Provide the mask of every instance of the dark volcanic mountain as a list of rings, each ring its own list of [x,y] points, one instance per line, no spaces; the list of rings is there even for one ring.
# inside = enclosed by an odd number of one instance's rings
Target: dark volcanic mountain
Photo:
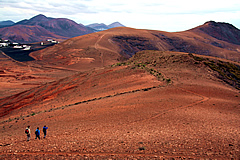
[[[55,34],[58,35],[71,38],[72,37],[80,36],[81,35],[88,34],[93,32],[93,30],[81,24],[77,24],[77,23],[71,20],[63,18],[50,18],[40,14],[28,20],[24,20],[17,23],[16,24],[16,25],[20,24],[25,25],[29,25],[33,26],[38,25]]]
[[[206,22],[205,24],[193,29],[194,32],[203,32],[219,40],[220,40],[235,44],[240,45],[240,30],[231,24],[227,23],[220,22],[208,21],[210,22]]]
[[[36,16],[35,16],[28,20],[28,19],[23,20],[16,23],[14,24],[17,25],[29,25],[33,26],[34,25],[38,25],[43,23],[54,19],[54,18],[47,17],[41,14],[40,14]]]
[[[9,40],[18,42],[23,43],[27,42],[29,43],[42,41],[48,39],[46,38],[51,38],[56,39],[60,41],[70,38],[94,32],[94,30],[77,23],[71,20],[63,18],[50,18],[40,14],[28,20],[26,19],[18,22],[14,24],[14,26],[2,28],[0,31],[0,37],[4,39],[9,39]],[[28,32],[25,32],[26,28],[28,28]],[[33,37],[28,37],[31,35]]]
[[[69,19],[63,18],[55,18],[47,17],[44,15],[40,14],[36,16],[35,16],[30,19],[26,19],[18,22],[16,23],[10,21],[6,21],[0,22],[0,28],[5,28],[0,30],[0,38],[7,39],[18,42],[23,43],[29,43],[41,41],[45,40],[48,38],[57,39],[60,41],[62,41],[66,39],[83,35],[91,33],[98,31],[106,30],[111,28],[123,26],[123,25],[118,22],[115,22],[109,25],[106,25],[102,23],[100,24],[94,24],[86,26],[77,23]],[[25,30],[31,28],[29,33],[23,32],[20,31]],[[43,30],[41,35],[39,31],[39,30]],[[30,33],[33,37],[29,37]],[[36,27],[36,29],[33,28]],[[10,27],[13,26],[15,27]]]
[[[14,24],[14,22],[10,20],[6,20],[8,21],[0,21],[0,28],[10,26]]]
[[[40,26],[36,25],[37,26],[23,25],[15,25],[8,27],[0,28],[0,37],[3,39],[7,39],[13,42],[27,43],[32,42],[39,42],[48,39],[55,39],[59,41],[69,38],[57,35],[51,32]]]

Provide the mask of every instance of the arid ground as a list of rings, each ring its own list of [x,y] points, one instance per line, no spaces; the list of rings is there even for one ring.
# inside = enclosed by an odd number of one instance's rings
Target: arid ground
[[[9,65],[5,65],[5,69],[1,69],[1,75],[10,75],[1,77],[1,95],[0,104],[1,108],[0,139],[0,159],[7,159],[240,159],[240,93],[238,89],[219,78],[219,73],[213,70],[207,65],[207,61],[218,61],[214,59],[196,60],[190,54],[175,52],[165,52],[155,51],[140,53],[127,61],[127,62],[83,72],[81,71],[62,68],[41,67],[37,68],[38,63],[27,66],[11,61],[11,66],[20,65],[20,67],[13,67],[9,69]],[[31,138],[28,143],[24,131],[27,125],[31,126]],[[35,139],[34,132],[38,126],[41,130],[41,140]],[[47,136],[44,140],[42,129],[44,125],[48,125]],[[11,60],[2,54],[1,62]],[[10,76],[12,72],[16,76],[17,71],[18,77]]]

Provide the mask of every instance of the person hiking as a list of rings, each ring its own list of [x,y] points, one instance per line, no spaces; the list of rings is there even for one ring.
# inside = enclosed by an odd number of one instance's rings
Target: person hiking
[[[30,139],[30,135],[31,133],[30,130],[30,126],[27,126],[26,130],[25,128],[25,132],[27,135],[27,141],[31,140]]]
[[[35,132],[36,138],[35,139],[39,138],[40,141],[40,131],[38,126]]]
[[[46,138],[46,135],[48,127],[46,127],[46,124],[43,128],[44,138]]]

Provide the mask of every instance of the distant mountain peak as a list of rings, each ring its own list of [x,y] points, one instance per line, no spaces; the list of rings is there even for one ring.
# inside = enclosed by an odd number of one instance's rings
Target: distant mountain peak
[[[14,22],[10,20],[5,20],[7,21],[0,21],[0,26],[9,26],[14,24]]]
[[[42,14],[38,14],[40,15],[37,15],[33,17],[30,19],[28,20],[33,21],[46,21],[52,19],[54,18],[52,18],[46,17],[46,16]]]
[[[118,22],[115,22],[107,26],[110,28],[121,27],[125,27],[125,26]]]
[[[214,21],[208,21],[203,24],[205,25],[216,25],[218,23]]]
[[[220,40],[231,43],[235,44],[240,45],[240,30],[233,25],[225,22],[221,22],[209,21],[207,22],[206,22],[202,25],[192,29],[193,30],[197,32],[199,31],[204,32],[204,33],[209,35],[219,40]]]
[[[89,27],[94,29],[98,31],[106,30],[111,28],[120,27],[125,27],[125,26],[118,22],[114,22],[114,23],[109,24],[111,25],[107,25],[103,23],[95,23],[87,25]]]
[[[233,25],[229,23],[223,22],[222,22],[208,21],[206,22],[205,22],[203,26],[210,26],[214,27],[223,26],[230,28],[239,29],[237,28]]]

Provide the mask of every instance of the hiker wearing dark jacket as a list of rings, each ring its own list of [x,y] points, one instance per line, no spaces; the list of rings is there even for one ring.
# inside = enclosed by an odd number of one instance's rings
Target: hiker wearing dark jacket
[[[46,138],[46,135],[48,127],[46,127],[46,124],[43,128],[44,138]]]
[[[27,126],[26,130],[25,128],[25,132],[27,135],[27,141],[31,140],[30,139],[30,135],[31,133],[30,130],[30,126]]]
[[[38,126],[35,132],[36,138],[35,139],[39,138],[40,141],[40,131]]]

